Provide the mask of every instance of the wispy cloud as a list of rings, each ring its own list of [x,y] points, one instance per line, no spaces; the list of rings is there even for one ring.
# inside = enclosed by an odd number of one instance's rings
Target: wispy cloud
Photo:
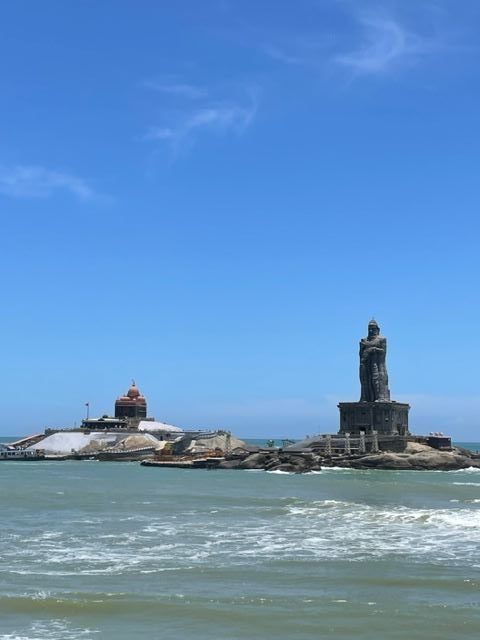
[[[144,86],[149,89],[162,93],[176,97],[181,97],[194,100],[203,98],[208,95],[208,90],[204,87],[192,84],[184,83],[179,83],[165,82],[155,79],[152,79],[145,81]]]
[[[399,22],[390,17],[370,16],[361,16],[359,21],[362,32],[362,44],[356,49],[350,52],[334,56],[333,61],[338,64],[347,67],[357,74],[376,74],[385,72],[402,62],[404,63],[432,53],[439,47],[433,40],[408,30]]]
[[[229,134],[240,135],[250,126],[255,117],[257,110],[257,99],[252,95],[250,101],[243,104],[235,102],[223,102],[207,104],[195,110],[182,110],[173,123],[169,123],[162,126],[152,126],[144,136],[144,140],[168,142],[175,155],[191,147],[200,135],[208,133],[219,135],[225,135]]]
[[[406,27],[402,20],[382,11],[359,13],[356,7],[348,3],[348,13],[343,13],[343,22],[333,30],[325,31],[319,29],[317,34],[297,33],[288,37],[283,34],[276,38],[271,38],[260,46],[263,52],[274,61],[292,66],[300,66],[318,71],[344,68],[356,75],[370,75],[383,73],[417,61],[421,58],[446,49],[441,36],[434,29],[435,19],[430,21],[432,34],[426,35]]]
[[[174,127],[152,127],[144,138],[152,140],[174,140],[179,141],[189,137],[202,130],[208,130],[217,133],[223,134],[228,132],[241,133],[249,126],[255,114],[255,107],[243,107],[236,105],[209,107],[200,109],[191,114],[182,122]]]
[[[95,195],[93,189],[82,179],[71,174],[45,168],[41,166],[22,165],[14,166],[0,166],[0,193],[6,196],[24,198],[46,198],[59,191],[67,192],[81,199],[90,199]]]
[[[143,87],[163,95],[161,102],[156,99],[156,114],[160,105],[161,123],[151,125],[142,137],[143,140],[165,143],[176,156],[192,148],[200,137],[207,134],[224,135],[241,135],[252,123],[256,115],[258,102],[258,89],[242,83],[238,84],[233,83],[207,87],[181,79],[177,76],[170,75],[151,79],[143,83]]]

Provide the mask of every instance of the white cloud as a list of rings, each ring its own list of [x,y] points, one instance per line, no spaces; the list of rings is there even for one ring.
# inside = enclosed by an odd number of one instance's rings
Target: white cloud
[[[250,105],[244,106],[236,104],[224,104],[212,106],[205,106],[185,115],[181,121],[174,126],[158,127],[151,127],[145,136],[146,140],[168,141],[174,150],[178,151],[186,144],[191,144],[199,133],[206,132],[224,135],[230,133],[241,134],[250,126],[255,116],[257,109],[256,101],[252,99]]]
[[[257,112],[257,99],[258,89],[242,83],[230,83],[225,85],[207,87],[190,83],[171,75],[153,79],[143,82],[143,86],[170,98],[161,100],[160,113],[164,122],[150,126],[142,137],[143,140],[161,142],[167,144],[176,156],[192,147],[201,135],[209,134],[224,135],[234,134],[240,135],[250,126]]]
[[[332,59],[335,63],[349,68],[357,74],[373,74],[385,72],[400,62],[410,60],[432,53],[435,47],[433,42],[407,30],[397,21],[392,18],[375,16],[364,16],[359,19],[362,29],[363,43],[359,48],[349,53],[337,55]]]
[[[423,35],[416,31],[409,30],[401,21],[389,14],[382,12],[359,13],[355,5],[348,3],[348,13],[343,16],[349,20],[334,30],[323,30],[319,28],[315,34],[297,33],[288,37],[283,34],[276,38],[270,38],[268,42],[261,45],[263,52],[273,60],[291,66],[300,66],[317,70],[342,67],[358,75],[370,75],[383,73],[397,67],[401,64],[412,63],[420,58],[446,49],[445,43],[438,33],[428,36]],[[433,31],[435,25],[435,21],[431,19],[430,24]]]
[[[209,107],[201,109],[195,113],[186,121],[185,126],[186,130],[192,130],[204,128],[211,129],[223,133],[229,130],[240,133],[249,126],[255,114],[256,109],[253,105],[249,107],[241,107],[237,105],[217,107]]]
[[[82,179],[73,175],[39,166],[23,165],[17,165],[12,167],[0,166],[0,193],[11,197],[38,198],[46,198],[58,191],[65,191],[81,199],[88,199],[93,197],[94,193],[90,186]]]

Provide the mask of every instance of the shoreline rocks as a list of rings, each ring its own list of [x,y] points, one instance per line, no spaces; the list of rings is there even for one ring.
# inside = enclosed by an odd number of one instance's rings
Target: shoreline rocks
[[[217,467],[223,469],[282,471],[294,473],[303,473],[320,470],[326,467],[339,467],[355,469],[412,470],[429,470],[448,471],[465,469],[472,467],[480,469],[480,457],[467,450],[454,447],[450,451],[438,450],[428,446],[414,443],[409,443],[405,452],[400,453],[386,452],[381,452],[373,454],[325,457],[312,452],[298,452],[278,450],[268,451],[264,450],[247,455],[240,459],[227,459]]]

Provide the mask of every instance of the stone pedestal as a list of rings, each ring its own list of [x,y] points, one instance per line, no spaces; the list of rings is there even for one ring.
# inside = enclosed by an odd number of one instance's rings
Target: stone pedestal
[[[379,436],[405,436],[409,434],[408,423],[408,418],[410,406],[405,403],[398,403],[394,401],[377,401],[375,402],[343,402],[338,405],[340,412],[340,423],[339,434],[344,434],[359,435],[361,431],[371,435],[372,431],[377,431]]]

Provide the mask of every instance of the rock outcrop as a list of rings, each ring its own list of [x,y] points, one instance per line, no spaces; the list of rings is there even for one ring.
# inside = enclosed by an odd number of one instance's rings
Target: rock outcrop
[[[201,454],[216,450],[220,452],[225,452],[227,448],[232,449],[245,447],[245,442],[232,435],[224,431],[217,431],[210,434],[205,434],[199,433],[195,435],[189,434],[178,439],[173,445],[172,450],[175,455],[184,455]]]
[[[440,451],[426,447],[430,450],[425,450],[413,453],[387,453],[383,452],[378,454],[369,455],[350,460],[348,466],[352,468],[367,469],[365,468],[418,470],[441,470],[445,471],[462,469],[472,467],[476,467],[480,468],[480,460],[472,458],[471,456],[460,453],[455,450],[449,451]]]
[[[241,459],[227,459],[218,466],[223,469],[260,469],[268,471],[286,471],[296,473],[302,473],[312,471],[331,466],[360,469],[411,470],[440,470],[445,471],[462,469],[472,467],[480,468],[480,457],[465,449],[454,448],[449,451],[445,451],[434,449],[426,445],[415,443],[409,443],[405,452],[401,453],[381,452],[374,454],[324,457],[309,451],[298,452],[275,450],[252,453]]]
[[[293,454],[275,450],[270,451],[262,451],[255,453],[249,455],[243,459],[227,459],[219,465],[219,468],[226,469],[241,469],[246,470],[261,469],[269,471],[282,471],[296,473],[302,473],[320,469],[319,458],[312,453]]]

